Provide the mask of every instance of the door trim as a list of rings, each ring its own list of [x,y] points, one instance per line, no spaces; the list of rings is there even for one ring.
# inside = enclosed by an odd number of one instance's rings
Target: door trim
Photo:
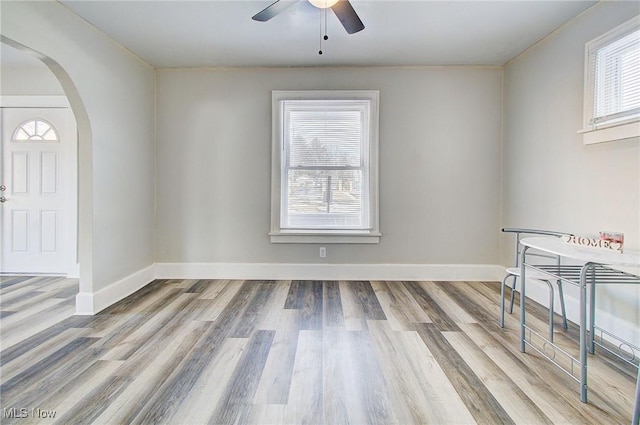
[[[68,176],[69,193],[76,195],[70,196],[67,207],[69,212],[68,237],[68,261],[65,267],[67,278],[79,278],[79,257],[78,234],[78,143],[77,124],[69,101],[67,97],[63,95],[18,95],[4,96],[0,95],[0,108],[69,108],[69,118],[72,122],[74,130],[70,132],[70,138],[69,142],[71,145],[68,150],[69,157],[68,164],[70,168]]]

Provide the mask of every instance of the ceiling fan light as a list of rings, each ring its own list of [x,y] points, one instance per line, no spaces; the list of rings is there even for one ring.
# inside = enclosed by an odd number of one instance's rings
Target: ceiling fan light
[[[329,8],[336,4],[340,0],[309,0],[310,3],[314,6],[318,8],[323,9]]]

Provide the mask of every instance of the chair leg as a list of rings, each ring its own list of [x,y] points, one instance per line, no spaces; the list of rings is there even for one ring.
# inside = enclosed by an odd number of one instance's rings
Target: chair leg
[[[502,279],[501,284],[501,292],[500,311],[501,309],[499,324],[501,328],[504,328],[505,300],[506,284],[506,282],[508,278],[512,276],[508,274]]]
[[[513,275],[513,284],[511,287],[510,301],[509,314],[511,314],[513,313],[513,309],[515,298],[515,290],[516,286],[517,276]]]
[[[563,323],[563,327],[565,330],[568,329],[568,325],[566,315],[566,311],[563,292],[562,282],[559,279],[557,282],[559,293]]]
[[[505,285],[506,287],[505,280],[507,279],[508,275],[507,275],[502,279],[501,283],[500,300],[500,311],[499,326],[504,329],[504,313],[505,303],[504,299],[505,293]]]

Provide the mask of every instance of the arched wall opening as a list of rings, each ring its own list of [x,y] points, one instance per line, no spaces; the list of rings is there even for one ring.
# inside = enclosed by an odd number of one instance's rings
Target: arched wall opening
[[[62,66],[47,56],[9,38],[3,35],[0,38],[0,42],[39,60],[48,68],[58,81],[68,101],[76,123],[78,147],[77,161],[68,165],[77,168],[77,193],[77,210],[75,215],[77,219],[70,224],[77,227],[77,259],[79,266],[79,292],[93,292],[92,277],[92,187],[92,138],[91,127],[86,109],[74,83]]]
[[[40,2],[2,2],[0,40],[38,57],[52,71],[64,89],[78,124],[79,144],[79,227],[80,291],[76,299],[76,314],[94,314],[143,287],[155,278],[155,197],[156,157],[155,128],[156,70],[152,67],[57,1]]]

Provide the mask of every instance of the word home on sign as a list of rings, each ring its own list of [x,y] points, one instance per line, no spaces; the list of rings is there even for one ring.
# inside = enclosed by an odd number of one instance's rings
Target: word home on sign
[[[618,242],[613,242],[609,240],[603,239],[599,237],[592,237],[572,235],[566,235],[561,238],[564,242],[580,246],[603,249],[612,250],[622,253],[622,244]]]

